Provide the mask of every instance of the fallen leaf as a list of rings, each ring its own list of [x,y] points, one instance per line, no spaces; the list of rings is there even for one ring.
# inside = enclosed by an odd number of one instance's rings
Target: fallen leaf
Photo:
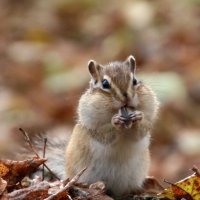
[[[193,168],[193,170],[195,173],[180,181],[174,184],[171,184],[171,186],[163,191],[163,192],[157,195],[160,197],[162,197],[167,198],[171,200],[177,199],[194,200],[199,200],[200,198],[200,175],[197,168]]]
[[[105,186],[104,182],[99,181],[99,182],[94,183],[89,186],[89,191],[88,189],[89,194],[88,197],[87,195],[88,199],[95,200],[112,200],[114,199],[110,197],[105,194],[106,190],[106,186]]]
[[[7,182],[0,177],[0,196],[3,194],[6,189],[7,185]]]
[[[143,185],[143,189],[144,193],[149,194],[156,194],[162,191],[164,190],[162,189],[164,189],[161,185],[154,177],[149,176],[147,177],[146,177],[144,182]]]
[[[0,176],[2,177],[6,175],[9,171],[9,169],[5,164],[1,163],[0,164]]]
[[[164,190],[160,195],[162,197],[169,198],[167,199],[174,200],[182,199],[187,200],[193,200],[192,196],[184,190],[175,184],[171,184],[171,187],[169,188]]]
[[[37,170],[38,167],[46,161],[46,159],[33,158],[33,159],[26,160],[22,161],[4,160],[0,160],[0,175],[3,179],[7,181],[8,185],[8,186],[12,186],[19,182],[27,175]]]
[[[106,187],[104,182],[99,181],[95,183],[94,183],[89,186],[89,190],[90,189],[98,190],[104,192],[106,191]]]
[[[32,186],[30,186],[30,187],[17,190],[14,191],[8,194],[9,200],[34,200],[32,199],[42,200],[48,197],[48,190],[50,187],[49,183],[46,181],[44,181]]]
[[[76,175],[63,187],[55,193],[50,196],[46,199],[44,200],[63,200],[61,199],[65,198],[69,199],[68,194],[69,189],[77,182],[80,177],[84,172],[87,169],[85,168],[83,169]]]

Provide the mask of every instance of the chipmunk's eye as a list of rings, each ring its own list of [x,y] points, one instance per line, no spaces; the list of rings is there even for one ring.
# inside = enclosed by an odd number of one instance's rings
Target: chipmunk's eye
[[[134,78],[133,81],[133,86],[136,86],[137,84],[137,79]]]
[[[106,89],[110,89],[110,85],[108,81],[109,80],[103,79],[102,84],[103,88]]]

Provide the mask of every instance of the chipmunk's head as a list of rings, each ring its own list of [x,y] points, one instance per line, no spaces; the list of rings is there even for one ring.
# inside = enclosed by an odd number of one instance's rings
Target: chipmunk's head
[[[107,65],[103,65],[99,64],[93,60],[90,60],[88,64],[88,68],[91,76],[90,86],[91,92],[97,92],[97,91],[102,94],[100,95],[106,98],[109,98],[110,100],[116,108],[119,108],[123,106],[132,107],[134,108],[137,104],[137,99],[136,90],[139,84],[139,83],[136,78],[135,74],[136,70],[136,63],[135,58],[131,55],[123,62],[113,62]]]

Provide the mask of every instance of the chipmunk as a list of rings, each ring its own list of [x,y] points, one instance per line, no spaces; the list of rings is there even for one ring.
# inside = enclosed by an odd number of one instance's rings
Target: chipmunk
[[[93,60],[89,61],[88,65],[88,69],[91,76],[89,87],[80,99],[77,111],[78,115],[78,119],[66,148],[66,152],[63,156],[64,151],[63,149],[65,141],[61,139],[51,143],[51,138],[49,141],[51,150],[47,151],[47,155],[49,167],[57,172],[63,178],[63,172],[65,171],[65,177],[72,178],[83,169],[87,168],[79,180],[80,182],[91,183],[102,181],[106,184],[106,188],[112,192],[116,196],[130,193],[141,189],[146,176],[147,176],[150,164],[149,146],[150,140],[150,134],[152,127],[157,115],[159,104],[156,95],[148,86],[137,80],[136,75],[136,60],[131,54],[124,62],[112,62],[106,65],[102,65]],[[63,167],[65,164],[65,169]]]
[[[149,149],[150,137],[150,133],[153,123],[156,118],[159,104],[155,94],[149,87],[136,79],[136,60],[131,54],[124,62],[112,62],[107,65],[102,65],[93,60],[89,61],[88,67],[91,78],[89,89],[81,96],[77,110],[78,114],[78,119],[73,131],[69,142],[66,148],[66,155],[65,153],[66,162],[65,166],[66,176],[71,178],[84,168],[88,168],[80,178],[80,182],[92,183],[99,181],[105,182],[107,188],[115,195],[120,195],[132,192],[141,188],[148,173],[150,162]]]

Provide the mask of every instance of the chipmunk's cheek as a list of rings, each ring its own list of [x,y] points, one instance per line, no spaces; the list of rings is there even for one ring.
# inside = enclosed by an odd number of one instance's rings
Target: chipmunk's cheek
[[[115,109],[117,113],[118,111],[123,105],[123,103],[115,98],[113,96],[112,99],[112,108],[114,111]]]
[[[137,94],[136,93],[130,101],[128,105],[130,107],[137,108],[139,104],[139,99]]]

